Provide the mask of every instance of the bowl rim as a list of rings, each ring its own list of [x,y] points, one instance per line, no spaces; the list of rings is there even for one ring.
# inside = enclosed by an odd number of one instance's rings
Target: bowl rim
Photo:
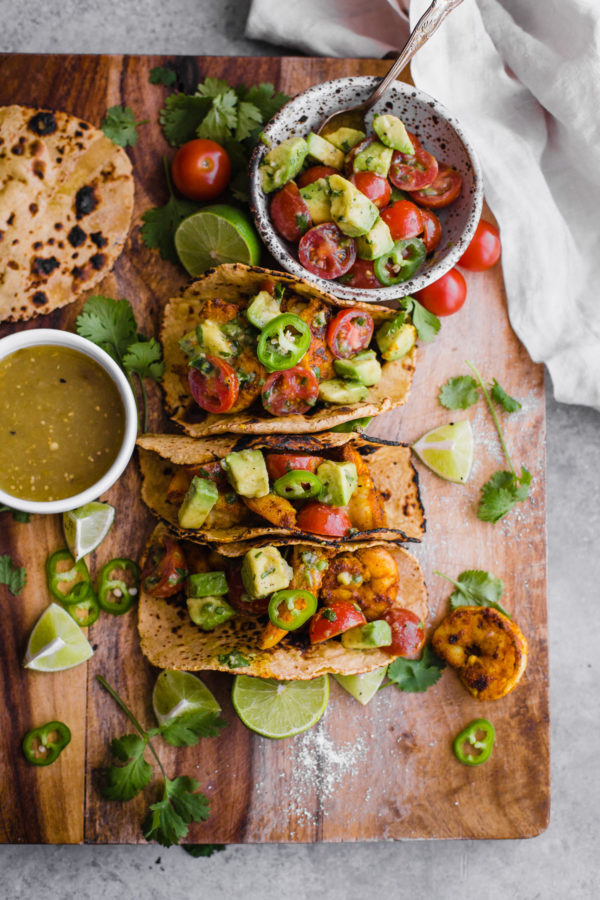
[[[120,449],[112,464],[100,479],[88,488],[70,497],[52,501],[35,501],[14,497],[0,488],[0,503],[16,510],[34,514],[55,514],[78,508],[97,498],[114,484],[126,468],[133,453],[137,437],[138,425],[137,405],[132,389],[125,375],[109,354],[92,342],[71,332],[48,328],[37,328],[17,332],[0,339],[0,361],[19,350],[39,346],[61,346],[76,350],[95,360],[107,373],[118,388],[125,412],[125,429]]]
[[[337,281],[324,279],[312,274],[285,250],[282,252],[272,225],[266,230],[259,214],[259,207],[268,197],[259,186],[258,169],[261,160],[268,148],[262,139],[257,144],[252,154],[249,166],[250,198],[250,207],[256,227],[265,246],[285,271],[309,281],[321,289],[341,299],[369,302],[390,302],[411,294],[438,280],[455,266],[468,244],[455,244],[438,264],[439,268],[434,277],[419,275],[395,285],[374,289],[354,288],[348,287]],[[456,118],[437,100],[414,85],[397,80],[389,88],[394,88],[405,94],[412,94],[431,109],[432,114],[442,117],[457,135],[469,159],[473,174],[473,209],[461,238],[470,243],[482,213],[484,192],[481,166],[473,147]],[[341,78],[328,80],[311,86],[290,99],[269,121],[263,128],[261,135],[268,140],[271,132],[281,123],[287,120],[291,107],[301,99],[314,94],[317,98],[324,90],[349,85],[367,89],[375,87],[381,79],[376,76],[346,76]]]

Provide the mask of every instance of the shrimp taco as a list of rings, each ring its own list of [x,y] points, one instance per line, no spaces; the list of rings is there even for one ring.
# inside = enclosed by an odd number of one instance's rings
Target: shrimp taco
[[[428,614],[427,592],[418,560],[402,547],[378,542],[351,545],[341,548],[296,544],[247,548],[243,556],[226,556],[206,546],[177,540],[161,522],[151,536],[143,563],[138,620],[142,651],[153,665],[166,669],[227,671],[283,680],[308,680],[327,673],[358,674],[381,667],[399,656],[418,658],[425,639],[424,624]]]
[[[406,402],[410,389],[415,363],[416,331],[406,312],[368,304],[340,300],[291,275],[236,263],[221,265],[188,286],[180,296],[170,300],[165,306],[161,334],[165,363],[163,383],[167,408],[173,419],[190,435],[198,437],[220,433],[312,433],[324,431],[349,420],[376,415]]]
[[[356,434],[326,433],[314,436],[302,435],[229,436],[203,440],[177,435],[145,434],[138,439],[140,469],[143,477],[142,497],[153,513],[167,521],[183,538],[222,545],[240,541],[268,542],[273,535],[313,543],[333,543],[372,540],[419,541],[426,527],[416,473],[411,463],[409,446]]]

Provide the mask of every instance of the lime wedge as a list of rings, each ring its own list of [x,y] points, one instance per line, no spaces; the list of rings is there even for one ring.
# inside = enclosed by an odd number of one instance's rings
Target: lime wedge
[[[363,705],[366,705],[376,693],[385,677],[387,665],[366,673],[350,675],[334,675],[335,680],[353,697]]]
[[[474,449],[473,434],[469,420],[462,420],[432,430],[422,436],[416,443],[412,445],[412,449],[422,462],[441,478],[454,482],[465,483],[468,479],[472,468]]]
[[[304,731],[317,723],[326,709],[329,696],[329,684],[327,674],[308,681],[291,681],[287,682],[239,675],[235,677],[232,693],[233,705],[242,722],[250,729],[265,737],[279,739],[290,737]]]
[[[190,673],[171,670],[163,670],[158,676],[153,690],[152,701],[155,717],[160,725],[186,713],[199,711],[220,712],[221,708],[213,695],[200,679]]]
[[[83,663],[93,655],[93,650],[82,631],[67,611],[56,603],[52,603],[43,613],[32,630],[25,655],[24,666],[32,670],[52,672],[61,671]]]
[[[115,509],[110,504],[94,501],[77,509],[69,511],[63,513],[63,532],[68,547],[76,562],[97,548],[108,533],[114,521]]]
[[[175,245],[180,261],[191,276],[197,277],[209,268],[224,263],[239,262],[250,265],[257,265],[260,258],[261,246],[258,236],[249,218],[239,210],[233,207],[222,204],[207,207],[183,220],[177,228],[174,238]]]

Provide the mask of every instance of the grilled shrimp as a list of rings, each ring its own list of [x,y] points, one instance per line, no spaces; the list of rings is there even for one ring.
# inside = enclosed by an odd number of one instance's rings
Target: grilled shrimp
[[[352,525],[360,531],[367,531],[373,529],[385,527],[387,523],[386,517],[381,496],[375,487],[367,464],[355,447],[348,443],[342,447],[342,457],[344,461],[354,463],[357,473],[357,486],[348,503],[348,511]]]
[[[378,546],[359,550],[354,553],[343,553],[336,556],[330,563],[321,587],[321,598],[327,606],[335,600],[347,600],[358,604],[369,621],[382,618],[388,610],[401,605],[398,599],[399,585],[399,577],[396,563],[392,555],[385,547]]]
[[[296,510],[292,504],[286,499],[270,492],[266,496],[258,498],[250,498],[244,497],[243,502],[249,509],[268,521],[273,525],[292,529],[296,527]]]
[[[294,296],[286,303],[286,310],[299,316],[311,329],[311,342],[309,348],[299,364],[304,367],[313,371],[320,381],[327,380],[335,377],[333,362],[333,356],[326,342],[327,326],[331,314],[328,308],[320,301],[314,298],[307,303]]]
[[[481,700],[499,699],[514,689],[525,669],[527,661],[527,641],[518,627],[512,620],[490,607],[479,607],[463,606],[452,611],[442,622],[433,634],[432,645],[436,653],[457,669],[460,680],[472,695]]]

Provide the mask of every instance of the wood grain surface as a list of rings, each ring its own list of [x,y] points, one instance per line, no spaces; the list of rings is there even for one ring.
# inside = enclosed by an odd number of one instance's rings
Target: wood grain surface
[[[405,408],[381,416],[368,431],[374,435],[412,441],[434,426],[458,418],[470,418],[476,438],[475,466],[468,486],[446,483],[419,466],[428,529],[417,550],[430,592],[430,629],[444,615],[451,586],[432,572],[437,569],[455,578],[466,568],[485,568],[506,582],[505,603],[530,641],[529,666],[517,690],[501,701],[481,703],[470,697],[449,668],[435,687],[423,694],[403,694],[390,686],[363,708],[332,681],[329,708],[317,728],[279,743],[255,736],[238,721],[230,702],[231,677],[211,673],[204,679],[219,700],[229,724],[219,739],[205,739],[195,748],[159,747],[168,774],[195,775],[211,800],[211,819],[190,829],[190,842],[340,841],[421,838],[512,838],[534,836],[547,826],[549,814],[548,636],[546,631],[545,426],[543,368],[533,364],[508,323],[500,266],[486,273],[467,274],[469,298],[460,314],[445,320],[437,342],[421,347],[411,399]],[[140,654],[133,613],[121,618],[103,615],[88,633],[96,652],[88,664],[59,674],[30,673],[20,666],[30,629],[48,602],[43,566],[48,554],[63,544],[59,518],[37,516],[28,524],[15,524],[8,513],[0,515],[0,550],[28,569],[28,585],[17,599],[0,586],[0,841],[36,843],[142,843],[140,824],[159,782],[129,804],[106,802],[98,792],[99,771],[110,762],[109,740],[131,729],[121,712],[95,681],[98,673],[114,684],[142,721],[152,725],[151,690],[157,673]],[[149,70],[168,58],[142,57],[0,55],[0,102],[63,109],[99,124],[108,106],[123,102],[151,123],[141,127],[139,145],[128,150],[134,166],[136,197],[133,226],[123,256],[96,292],[131,300],[143,332],[155,333],[162,303],[186,281],[184,273],[143,246],[139,230],[141,213],[167,199],[160,157],[171,154],[156,121],[166,90],[148,83]],[[523,401],[522,411],[502,419],[515,466],[523,463],[533,474],[532,496],[496,526],[481,522],[474,516],[481,485],[505,463],[485,404],[452,414],[437,403],[438,388],[451,376],[468,373],[464,360],[471,359],[487,379],[497,378],[507,391]],[[298,58],[182,58],[172,59],[187,90],[208,75],[247,85],[267,80],[291,95],[321,80],[351,74],[384,74],[389,62]],[[116,525],[89,563],[92,573],[113,556],[138,557],[153,522],[140,500],[138,471],[133,461],[117,485],[103,498],[117,507]],[[20,743],[26,730],[54,718],[66,721],[74,740],[53,766],[34,770],[22,757]],[[473,717],[490,717],[496,728],[496,746],[490,761],[477,769],[461,766],[452,755],[451,740]],[[85,297],[76,304],[19,326],[70,329]],[[165,428],[159,389],[153,386],[150,431]]]

